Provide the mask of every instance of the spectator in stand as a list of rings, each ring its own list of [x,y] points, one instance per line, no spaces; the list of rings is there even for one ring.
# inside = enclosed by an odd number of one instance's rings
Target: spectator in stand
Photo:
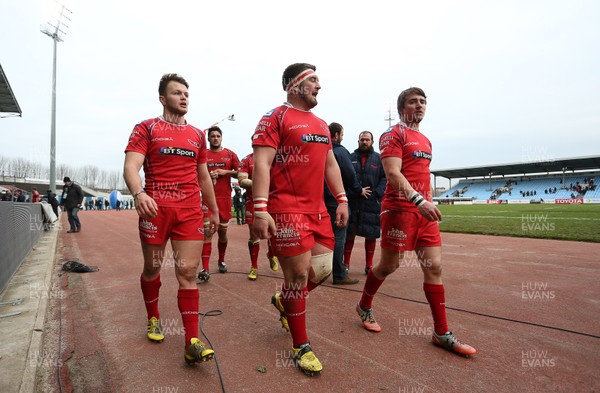
[[[22,191],[23,190],[17,189],[15,193],[15,201],[18,202],[26,202],[26,197]]]
[[[33,203],[38,202],[40,202],[40,194],[36,187],[32,187],[32,201]]]
[[[56,197],[56,194],[51,191],[52,190],[47,190],[46,198],[48,202],[51,206],[53,211],[58,218],[58,209],[59,203]]]

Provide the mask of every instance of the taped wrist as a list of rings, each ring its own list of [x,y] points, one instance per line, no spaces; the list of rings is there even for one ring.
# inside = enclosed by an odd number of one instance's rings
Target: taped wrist
[[[255,197],[253,198],[254,206],[254,210],[256,214],[263,212],[267,213],[268,202],[268,198],[264,197]]]
[[[348,199],[345,192],[341,192],[337,194],[336,197],[335,197],[338,203],[338,204],[347,203],[348,203]]]
[[[426,200],[421,194],[416,191],[413,190],[408,196],[408,200],[416,206],[419,207],[426,202]]]

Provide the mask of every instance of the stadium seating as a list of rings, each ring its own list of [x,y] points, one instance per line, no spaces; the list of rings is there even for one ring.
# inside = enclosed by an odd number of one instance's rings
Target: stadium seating
[[[589,189],[579,194],[571,189],[571,185],[575,186],[578,183],[583,184],[585,178],[591,178],[587,175],[565,176],[564,185],[562,181],[562,175],[544,178],[540,177],[530,177],[526,176],[522,177],[497,179],[487,180],[461,180],[454,186],[440,196],[473,198],[475,200],[486,200],[491,199],[497,189],[507,187],[508,182],[511,182],[509,187],[510,191],[501,193],[496,199],[509,200],[552,199],[567,199],[572,197],[572,194],[579,197],[592,198],[600,198],[600,184],[598,184],[600,177],[591,177],[596,185],[595,190]],[[554,194],[546,191],[554,188],[558,189]],[[525,192],[529,192],[533,195],[524,196]]]

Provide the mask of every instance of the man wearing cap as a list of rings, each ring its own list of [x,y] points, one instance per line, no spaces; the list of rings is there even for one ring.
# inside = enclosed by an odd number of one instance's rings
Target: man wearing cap
[[[254,154],[253,195],[255,219],[252,230],[255,238],[270,238],[284,274],[284,281],[281,291],[272,296],[272,304],[279,310],[282,326],[288,325],[292,337],[294,356],[298,365],[305,374],[312,375],[320,373],[323,367],[313,352],[306,332],[306,305],[308,292],[320,285],[331,273],[335,241],[329,216],[323,197],[325,182],[338,202],[334,223],[340,227],[345,226],[348,218],[348,205],[338,165],[333,154],[329,128],[325,122],[309,111],[317,105],[317,96],[321,87],[313,65],[297,62],[287,67],[283,73],[282,84],[287,94],[287,102],[265,114],[259,122],[252,137]]]
[[[84,195],[80,186],[74,182],[68,177],[64,177],[63,180],[64,183],[61,204],[67,212],[70,228],[67,233],[81,232],[81,224],[78,216],[78,212],[81,207]]]

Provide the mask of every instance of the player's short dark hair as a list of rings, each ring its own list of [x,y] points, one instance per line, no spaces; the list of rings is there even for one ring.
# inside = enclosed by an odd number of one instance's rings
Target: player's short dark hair
[[[372,140],[374,140],[374,136],[373,135],[370,131],[366,130],[359,133],[359,141],[360,139],[362,134],[369,134]]]
[[[423,98],[427,98],[424,92],[421,88],[415,87],[410,87],[399,94],[397,102],[397,109],[399,113],[404,107],[405,103],[405,102],[408,96],[412,94],[416,94],[425,97]]]
[[[343,131],[343,126],[336,122],[333,122],[328,125],[331,137],[334,138]]]
[[[182,84],[188,88],[189,88],[189,86],[186,80],[181,76],[175,73],[169,73],[163,75],[159,83],[159,89],[158,87],[159,96],[165,96],[166,92],[166,89],[169,82],[174,81]]]
[[[211,132],[216,131],[222,136],[222,130],[217,126],[210,126],[207,131],[207,135],[210,136]]]
[[[307,69],[311,69],[316,72],[316,66],[306,63],[295,63],[288,66],[284,71],[282,77],[282,82],[283,90],[285,91],[288,84],[297,76],[302,72]]]

